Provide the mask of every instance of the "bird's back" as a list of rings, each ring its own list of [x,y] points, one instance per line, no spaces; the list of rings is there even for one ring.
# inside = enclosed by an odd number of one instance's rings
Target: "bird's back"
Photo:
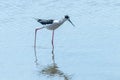
[[[46,20],[47,19],[37,19],[37,22],[41,23],[42,25],[51,24],[52,24],[54,20],[50,19]]]

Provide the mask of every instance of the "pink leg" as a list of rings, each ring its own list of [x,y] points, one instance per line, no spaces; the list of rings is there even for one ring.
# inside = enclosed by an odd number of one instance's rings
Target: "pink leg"
[[[35,36],[34,43],[34,47],[36,47],[36,41],[37,31],[44,28],[45,27],[40,27],[42,28],[36,28],[35,31]]]
[[[54,52],[54,31],[53,29],[52,36],[52,48]]]

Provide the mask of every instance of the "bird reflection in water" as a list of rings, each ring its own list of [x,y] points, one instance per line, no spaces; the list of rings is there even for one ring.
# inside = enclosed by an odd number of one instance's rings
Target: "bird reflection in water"
[[[55,60],[54,49],[52,49],[52,64],[50,64],[46,66],[45,66],[41,69],[39,71],[40,74],[50,77],[56,77],[56,76],[60,78],[63,78],[65,80],[70,80],[71,78],[71,76],[64,73],[63,71],[59,70],[59,68],[55,62]],[[36,53],[36,48],[34,48],[35,56],[35,62],[37,66],[39,66],[38,63],[38,61]]]

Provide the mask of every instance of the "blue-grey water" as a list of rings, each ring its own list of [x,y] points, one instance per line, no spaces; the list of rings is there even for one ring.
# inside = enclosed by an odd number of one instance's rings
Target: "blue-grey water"
[[[120,21],[120,0],[0,0],[0,80],[120,80]],[[55,48],[54,53],[52,53],[51,38],[52,32],[46,29],[39,31],[37,37],[37,46],[34,51],[34,30],[38,27],[42,27],[42,25],[35,21],[34,18],[57,19],[61,19],[65,14],[69,15],[72,21],[77,27],[73,27],[69,22],[65,22],[62,26],[55,31],[55,41],[54,39]],[[37,66],[35,62],[36,59],[34,53],[36,53],[38,61],[37,62]]]

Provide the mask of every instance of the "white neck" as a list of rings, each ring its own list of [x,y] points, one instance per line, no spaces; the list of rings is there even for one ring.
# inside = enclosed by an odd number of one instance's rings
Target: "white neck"
[[[61,24],[62,24],[68,19],[64,18],[60,20],[59,20]]]

